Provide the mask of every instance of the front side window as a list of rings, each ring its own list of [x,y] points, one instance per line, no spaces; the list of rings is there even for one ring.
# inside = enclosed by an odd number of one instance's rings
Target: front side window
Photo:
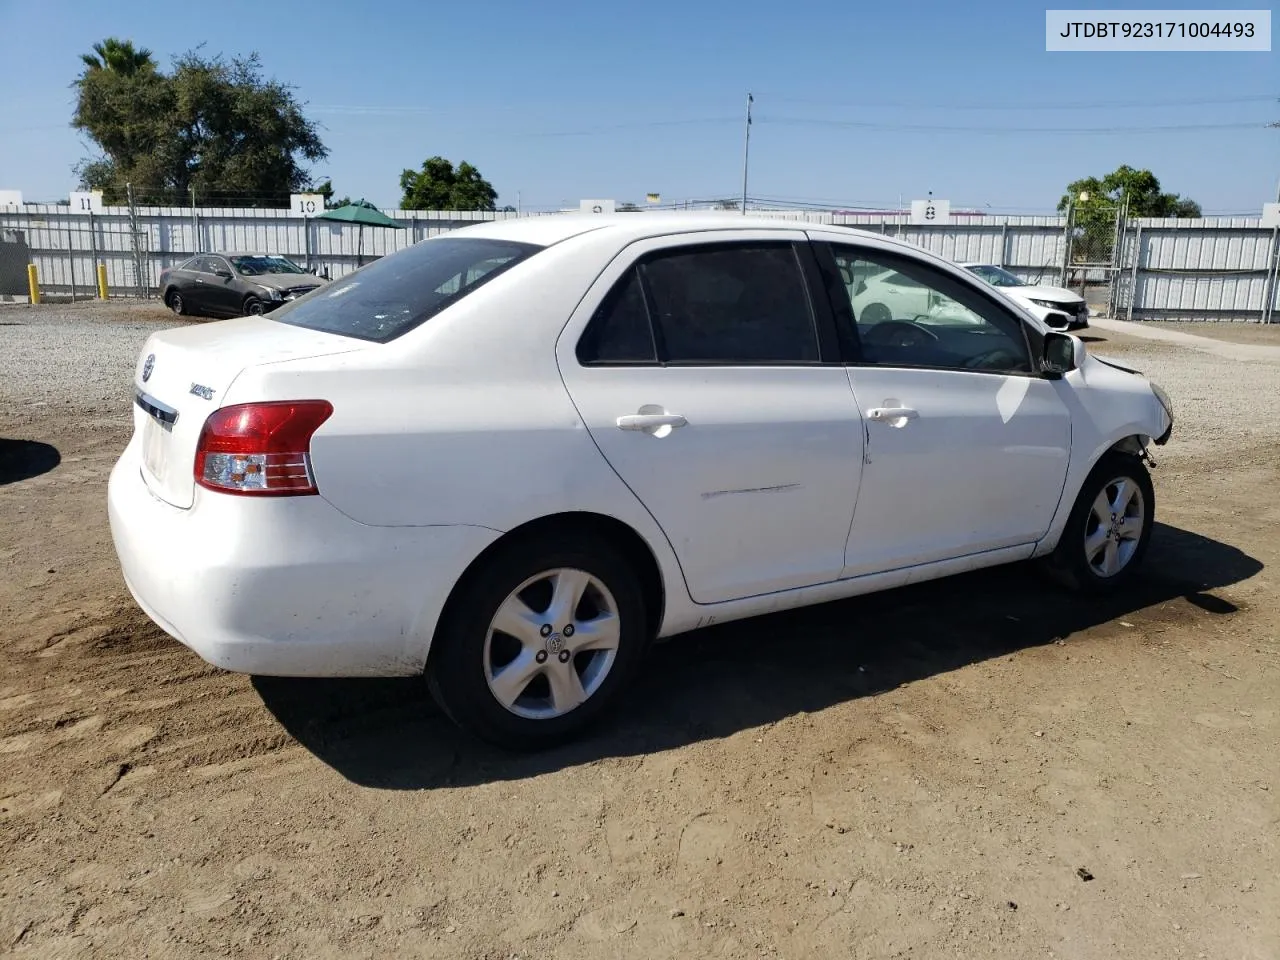
[[[964,282],[912,257],[832,243],[829,247],[844,283],[841,295],[848,294],[848,304],[835,304],[840,321],[853,326],[844,332],[846,341],[855,343],[862,363],[883,366],[924,367],[1008,373],[1033,371],[1025,334],[1019,319]]]
[[[644,261],[639,270],[663,361],[673,363],[751,364],[756,363],[811,363],[820,359],[816,329],[804,276],[791,243],[749,243],[689,248],[661,253]]]
[[[270,313],[271,320],[375,342],[389,342],[431,318],[497,276],[537,253],[542,247],[532,244],[497,239],[446,237],[428,240],[380,259],[302,299],[290,302]]]

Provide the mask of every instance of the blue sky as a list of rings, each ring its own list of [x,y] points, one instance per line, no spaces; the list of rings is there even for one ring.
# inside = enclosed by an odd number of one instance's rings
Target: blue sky
[[[355,3],[324,0],[196,4],[86,0],[0,0],[0,91],[0,188],[21,189],[28,200],[59,199],[76,187],[71,165],[92,151],[68,125],[80,53],[110,34],[152,49],[161,63],[203,42],[207,53],[261,54],[267,73],[295,86],[332,153],[314,172],[332,178],[337,192],[396,206],[400,171],[433,154],[473,162],[500,192],[500,202],[547,210],[596,196],[641,202],[651,190],[667,200],[731,196],[741,192],[744,103],[749,90],[756,98],[751,144],[751,196],[856,205],[891,205],[932,192],[956,205],[1005,212],[1049,212],[1069,180],[1128,164],[1153,169],[1166,189],[1193,197],[1209,212],[1257,212],[1280,179],[1280,129],[1141,130],[1155,125],[1258,124],[1280,120],[1280,53],[1046,53],[1044,6],[1000,0],[928,4],[803,0],[616,3],[580,0]],[[1065,132],[1081,128],[1119,129],[1120,133]]]

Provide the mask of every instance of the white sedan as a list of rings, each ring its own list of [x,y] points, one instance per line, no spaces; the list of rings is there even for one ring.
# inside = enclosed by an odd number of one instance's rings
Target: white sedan
[[[265,315],[154,333],[137,359],[133,435],[110,478],[109,520],[126,581],[138,603],[162,628],[215,666],[263,675],[423,675],[448,715],[481,736],[514,747],[559,743],[592,721],[637,673],[649,642],[718,622],[855,595],[997,564],[1037,558],[1061,580],[1090,592],[1120,588],[1138,567],[1151,535],[1155,505],[1145,452],[1173,429],[1168,397],[1144,376],[1087,355],[1079,339],[1053,331],[958,266],[888,238],[849,229],[719,215],[552,216],[482,224],[418,243]],[[926,288],[942,323],[856,318],[847,278],[892,270]]]
[[[1080,294],[1066,288],[1037,284],[1029,284],[1003,268],[992,264],[966,263],[961,265],[1009,297],[1025,306],[1037,306],[1066,316],[1066,322],[1059,324],[1054,318],[1049,321],[1056,329],[1074,330],[1088,327],[1089,313],[1087,302]]]

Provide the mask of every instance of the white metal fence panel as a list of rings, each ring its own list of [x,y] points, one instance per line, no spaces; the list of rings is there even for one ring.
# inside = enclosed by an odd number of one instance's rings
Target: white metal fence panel
[[[1111,269],[1084,271],[1068,263],[1068,221],[1062,216],[1022,217],[956,216],[950,224],[913,225],[908,215],[861,214],[811,210],[750,211],[752,215],[791,222],[846,225],[897,238],[958,262],[983,262],[1001,265],[1027,282],[1057,284],[1115,280],[1111,298],[1119,315],[1140,319],[1278,319],[1280,231],[1262,227],[1259,218],[1141,219],[1127,222]],[[283,254],[336,280],[366,262],[473,223],[517,217],[514,212],[383,211],[402,228],[368,227],[298,216],[287,210],[223,208],[106,208],[102,214],[75,212],[65,205],[30,205],[0,213],[0,228],[22,235],[39,272],[42,289],[51,296],[93,296],[97,264],[104,265],[112,295],[155,296],[161,271],[199,252],[221,250]]]

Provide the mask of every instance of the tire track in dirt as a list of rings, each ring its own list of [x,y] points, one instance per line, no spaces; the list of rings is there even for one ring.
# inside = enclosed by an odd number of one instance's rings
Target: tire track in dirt
[[[86,810],[106,795],[119,796],[142,774],[149,788],[167,792],[178,787],[166,781],[228,764],[270,757],[296,743],[265,709],[246,677],[217,670],[162,632],[133,604],[118,604],[99,613],[80,615],[70,624],[9,646],[5,660],[6,689],[27,691],[0,699],[0,754],[11,762],[0,778],[0,806],[5,822],[41,816],[60,803]]]

